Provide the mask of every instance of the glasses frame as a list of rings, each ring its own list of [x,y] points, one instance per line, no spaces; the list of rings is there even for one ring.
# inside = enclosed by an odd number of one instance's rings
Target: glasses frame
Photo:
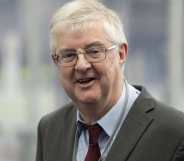
[[[86,56],[87,55],[85,50],[81,48],[78,48],[76,51],[77,55],[77,59],[74,59],[76,60],[69,62],[71,63],[64,63],[66,64],[59,63],[59,55],[57,54],[56,53],[51,55],[52,59],[55,64],[60,65],[64,67],[70,67],[75,66],[78,60],[78,58],[79,54],[83,54],[85,58],[88,63],[97,63],[102,61],[106,59],[107,52],[116,48],[117,46],[118,45],[114,44],[113,45],[107,48],[105,48],[104,55],[105,55],[104,58],[96,61],[89,61]]]

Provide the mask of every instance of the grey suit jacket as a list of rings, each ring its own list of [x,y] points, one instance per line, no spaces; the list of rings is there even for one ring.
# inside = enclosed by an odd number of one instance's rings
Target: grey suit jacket
[[[184,114],[172,108],[166,106],[152,98],[144,88],[140,87],[135,88],[140,88],[141,92],[127,116],[116,138],[106,159],[106,161],[184,161]],[[74,142],[76,127],[76,109],[72,103],[42,118],[39,124],[38,129],[38,137],[36,161],[72,161],[72,156],[73,152]]]

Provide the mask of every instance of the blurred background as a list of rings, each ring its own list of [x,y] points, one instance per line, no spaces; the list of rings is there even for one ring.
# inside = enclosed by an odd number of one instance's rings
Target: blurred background
[[[64,93],[59,83],[56,69],[51,60],[49,48],[49,21],[54,11],[60,7],[67,0],[0,0],[0,161],[32,161],[35,159],[36,143],[36,132],[38,122],[43,115],[60,107],[69,100]],[[133,84],[141,84],[147,87],[151,91],[153,96],[165,103],[169,104],[184,112],[184,52],[184,0],[104,0],[104,3],[118,12],[123,20],[129,43],[129,54],[126,69],[126,78]]]

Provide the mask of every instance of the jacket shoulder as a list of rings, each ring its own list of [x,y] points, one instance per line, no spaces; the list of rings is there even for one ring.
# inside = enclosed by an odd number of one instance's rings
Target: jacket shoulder
[[[70,115],[73,115],[75,113],[76,109],[74,107],[73,103],[69,103],[60,108],[48,114],[47,114],[41,118],[39,125],[40,124],[44,124],[48,125],[53,124],[51,125],[58,123],[58,122],[62,123],[62,122],[66,121],[69,116],[74,117]]]
[[[155,100],[155,109],[147,115],[149,115],[153,118],[154,122],[153,124],[155,124],[158,129],[159,129],[165,133],[173,135],[175,135],[175,137],[177,137],[181,139],[183,138],[184,140],[184,113],[173,107],[167,105],[161,102]]]
[[[159,116],[164,120],[169,122],[178,121],[184,124],[184,115],[183,111],[181,111],[174,107],[172,107],[161,102],[157,101],[156,102],[156,109],[155,109],[158,116]]]
[[[146,88],[139,86],[137,86],[135,87],[141,91],[141,93],[137,101],[137,105],[141,108],[142,108],[142,111],[146,112],[147,115],[152,117],[154,120],[158,120],[158,122],[173,125],[178,126],[175,124],[182,125],[184,128],[184,112],[179,110],[176,108],[159,101],[152,96],[146,89]]]
[[[137,89],[141,91],[140,95],[136,101],[136,105],[139,107],[140,111],[144,111],[146,115],[146,116],[150,117],[154,120],[154,124],[158,127],[163,128],[161,129],[166,129],[177,132],[181,134],[184,134],[184,113],[175,108],[165,104],[165,103],[159,101],[153,97],[152,96],[146,89],[146,88],[139,86],[135,86]]]

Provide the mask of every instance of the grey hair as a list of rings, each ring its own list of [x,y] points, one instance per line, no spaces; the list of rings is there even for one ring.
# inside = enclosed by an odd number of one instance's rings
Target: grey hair
[[[112,10],[103,5],[102,3],[97,0],[76,0],[69,2],[57,10],[53,17],[51,21],[50,30],[50,46],[52,51],[55,50],[56,45],[57,27],[62,27],[63,25],[67,25],[68,29],[74,30],[79,29],[85,29],[85,27],[95,22],[102,22],[104,29],[104,30],[107,34],[108,38],[114,43],[118,44],[127,43],[127,41],[126,37],[124,33],[123,25],[120,19],[116,13]]]

